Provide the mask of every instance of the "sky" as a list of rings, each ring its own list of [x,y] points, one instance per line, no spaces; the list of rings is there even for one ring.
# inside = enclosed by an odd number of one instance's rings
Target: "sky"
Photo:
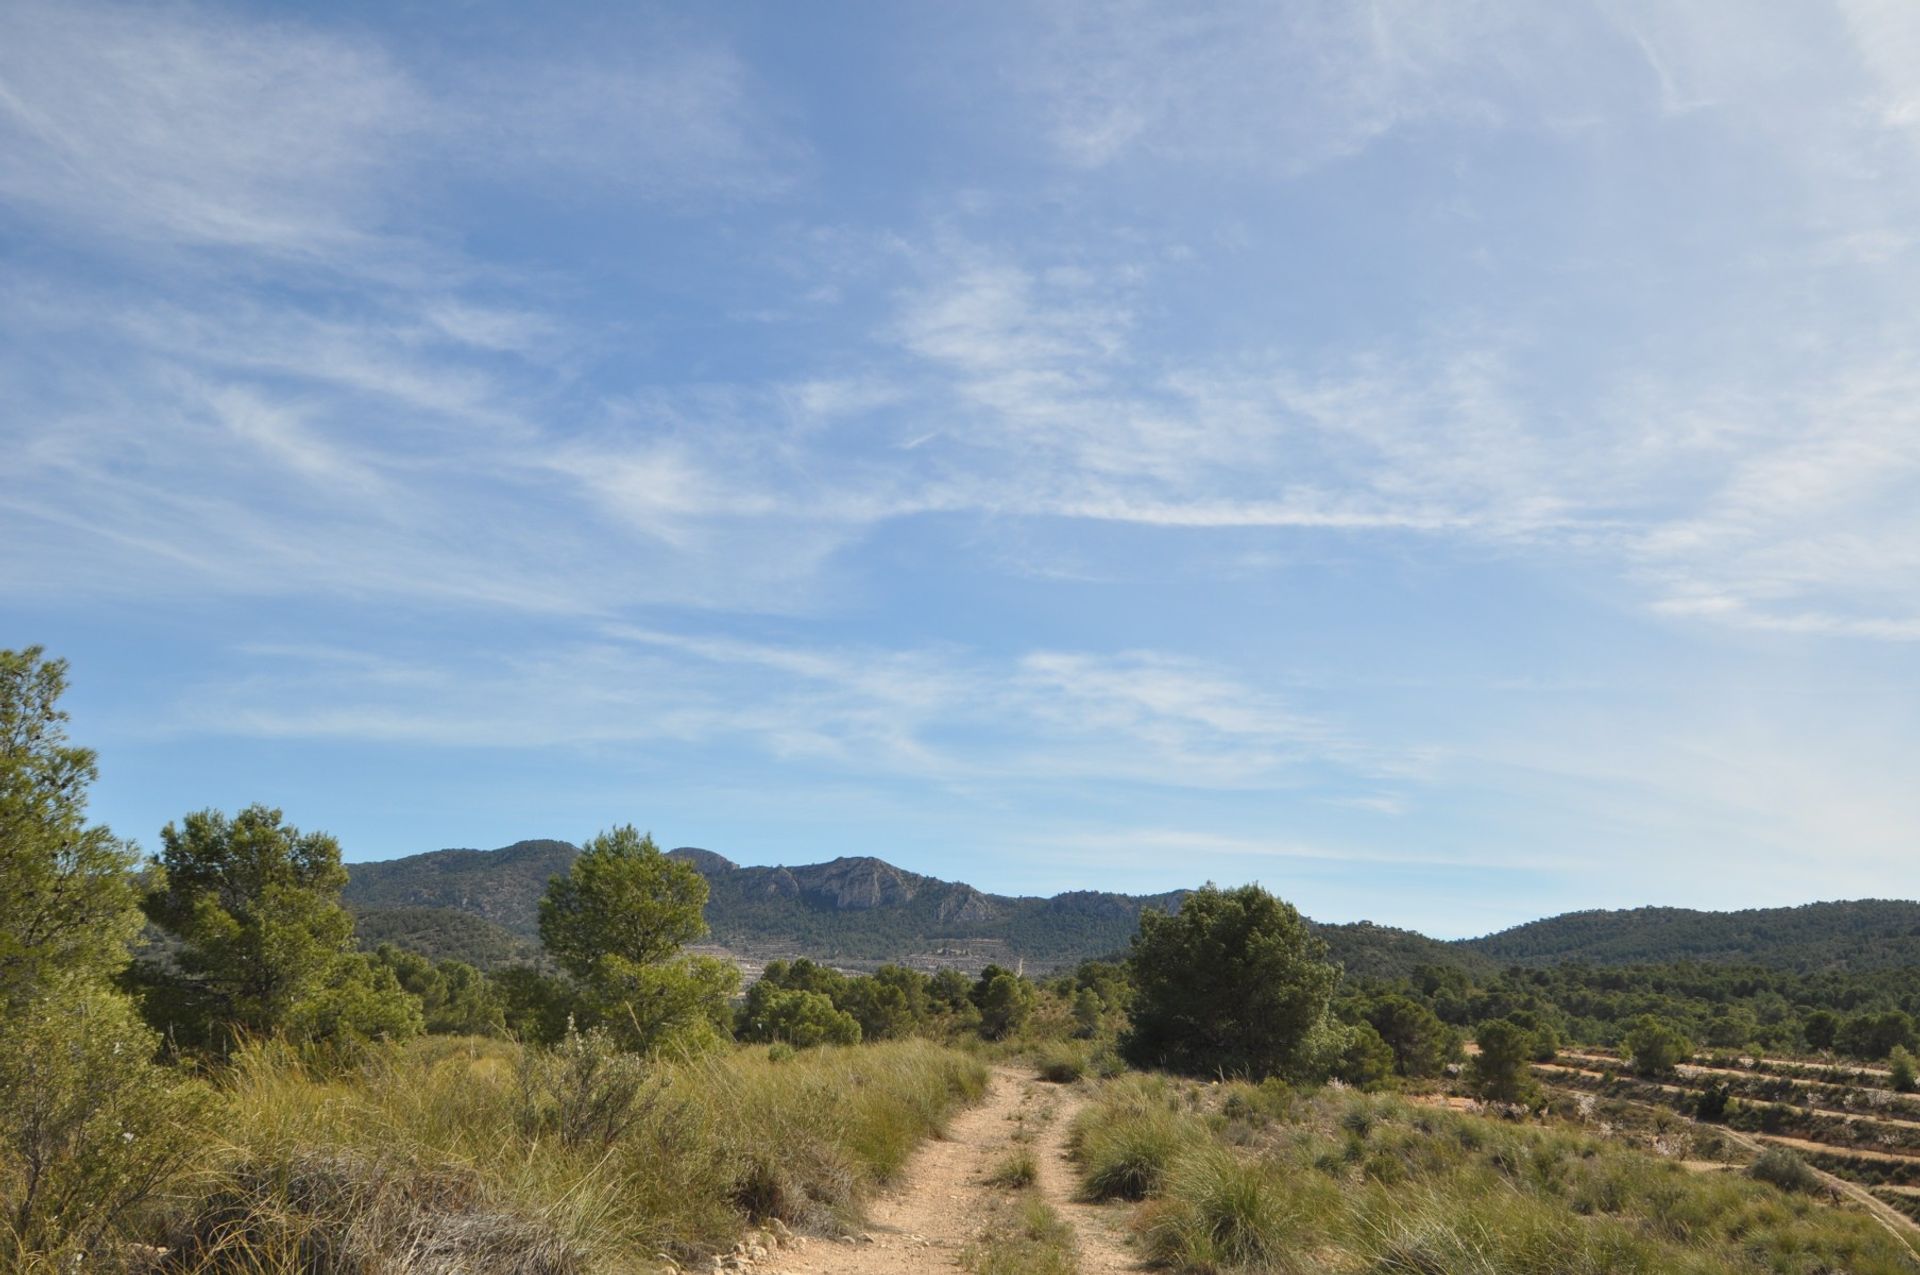
[[[100,753],[92,813],[152,851],[167,820],[261,800],[340,838],[349,862],[634,825],[753,864],[863,854],[1005,894],[1260,882],[1313,915],[1469,936],[1567,909],[1663,904],[1726,908],[1920,892],[1920,8],[1903,0],[1313,3],[887,5],[138,4],[0,0],[0,642],[69,660],[71,735]]]

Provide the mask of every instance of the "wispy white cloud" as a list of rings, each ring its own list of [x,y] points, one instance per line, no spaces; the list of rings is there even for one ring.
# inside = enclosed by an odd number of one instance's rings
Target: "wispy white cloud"
[[[1288,785],[1314,767],[1377,782],[1386,773],[1405,780],[1423,763],[1357,743],[1331,724],[1195,660],[1147,653],[1034,652],[1005,662],[952,648],[894,650],[795,645],[613,625],[597,640],[534,656],[495,655],[446,663],[308,645],[249,646],[253,672],[194,690],[175,729],[204,733],[488,747],[626,745],[744,745],[762,754],[858,775],[908,777],[966,789],[1083,781],[1145,784],[1206,790]]]
[[[1012,54],[1017,81],[1029,100],[1039,102],[1048,140],[1073,164],[1097,168],[1139,154],[1176,167],[1200,163],[1291,174],[1354,152],[1404,121],[1459,106],[1458,67],[1498,26],[1485,9],[1377,1],[1366,4],[1240,4],[1178,8],[1144,4],[1119,6],[1071,3],[1046,6],[1021,32],[1023,46]]]

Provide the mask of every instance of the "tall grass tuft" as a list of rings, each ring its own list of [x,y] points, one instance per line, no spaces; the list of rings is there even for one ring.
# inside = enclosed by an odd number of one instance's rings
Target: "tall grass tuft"
[[[1070,1148],[1081,1168],[1083,1193],[1089,1200],[1141,1199],[1157,1192],[1175,1159],[1205,1136],[1205,1130],[1180,1108],[1173,1088],[1158,1078],[1134,1075],[1109,1084],[1098,1102],[1084,1110],[1071,1131]]]
[[[1297,1264],[1299,1231],[1291,1193],[1266,1163],[1243,1158],[1217,1146],[1200,1146],[1182,1156],[1167,1175],[1164,1200],[1143,1219],[1143,1236],[1148,1252],[1160,1263],[1180,1269],[1204,1272],[1250,1269],[1282,1275],[1307,1268]]]

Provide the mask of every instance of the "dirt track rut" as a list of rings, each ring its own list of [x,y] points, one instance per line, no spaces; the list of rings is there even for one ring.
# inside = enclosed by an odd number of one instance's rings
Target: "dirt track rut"
[[[898,1184],[873,1203],[868,1229],[850,1241],[811,1239],[784,1250],[759,1270],[784,1275],[928,1275],[958,1270],[962,1252],[1009,1198],[1007,1190],[989,1184],[986,1177],[1015,1146],[1016,1131],[1032,1129],[1042,1197],[1075,1227],[1082,1275],[1110,1275],[1147,1269],[1124,1245],[1126,1207],[1084,1204],[1073,1199],[1074,1177],[1064,1149],[1068,1126],[1085,1099],[1078,1087],[1050,1085],[1008,1068],[998,1068],[983,1101],[953,1119],[947,1138],[926,1143],[910,1162]]]

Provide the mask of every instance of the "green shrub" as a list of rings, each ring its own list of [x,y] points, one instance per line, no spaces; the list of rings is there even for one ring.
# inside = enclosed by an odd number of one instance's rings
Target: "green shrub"
[[[100,988],[82,988],[25,1001],[0,1011],[0,1181],[0,1233],[25,1252],[95,1252],[119,1232],[195,1158],[205,1138],[197,1124],[206,1106],[205,1091],[150,1061],[158,1042],[124,997]]]
[[[1897,1093],[1914,1093],[1920,1086],[1920,1077],[1917,1077],[1915,1056],[1903,1045],[1896,1045],[1890,1053],[1890,1086]]]
[[[641,1057],[620,1049],[604,1029],[595,1028],[583,1033],[571,1031],[563,1041],[548,1049],[527,1048],[520,1056],[518,1071],[521,1128],[531,1136],[552,1132],[565,1146],[613,1146],[645,1113],[642,1096],[650,1087],[654,1072]]]
[[[1644,1015],[1626,1035],[1623,1044],[1633,1068],[1642,1075],[1660,1075],[1672,1072],[1677,1066],[1687,1061],[1693,1047],[1685,1035],[1670,1022],[1652,1015]]]
[[[1523,1103],[1531,1101],[1538,1091],[1529,1062],[1535,1050],[1533,1033],[1507,1019],[1494,1019],[1480,1024],[1474,1031],[1478,1050],[1468,1064],[1468,1082],[1475,1092],[1483,1097],[1502,1102]]]
[[[1821,1190],[1823,1184],[1818,1174],[1795,1152],[1783,1147],[1771,1147],[1766,1150],[1748,1167],[1747,1174],[1752,1178],[1790,1192],[1811,1193]]]

